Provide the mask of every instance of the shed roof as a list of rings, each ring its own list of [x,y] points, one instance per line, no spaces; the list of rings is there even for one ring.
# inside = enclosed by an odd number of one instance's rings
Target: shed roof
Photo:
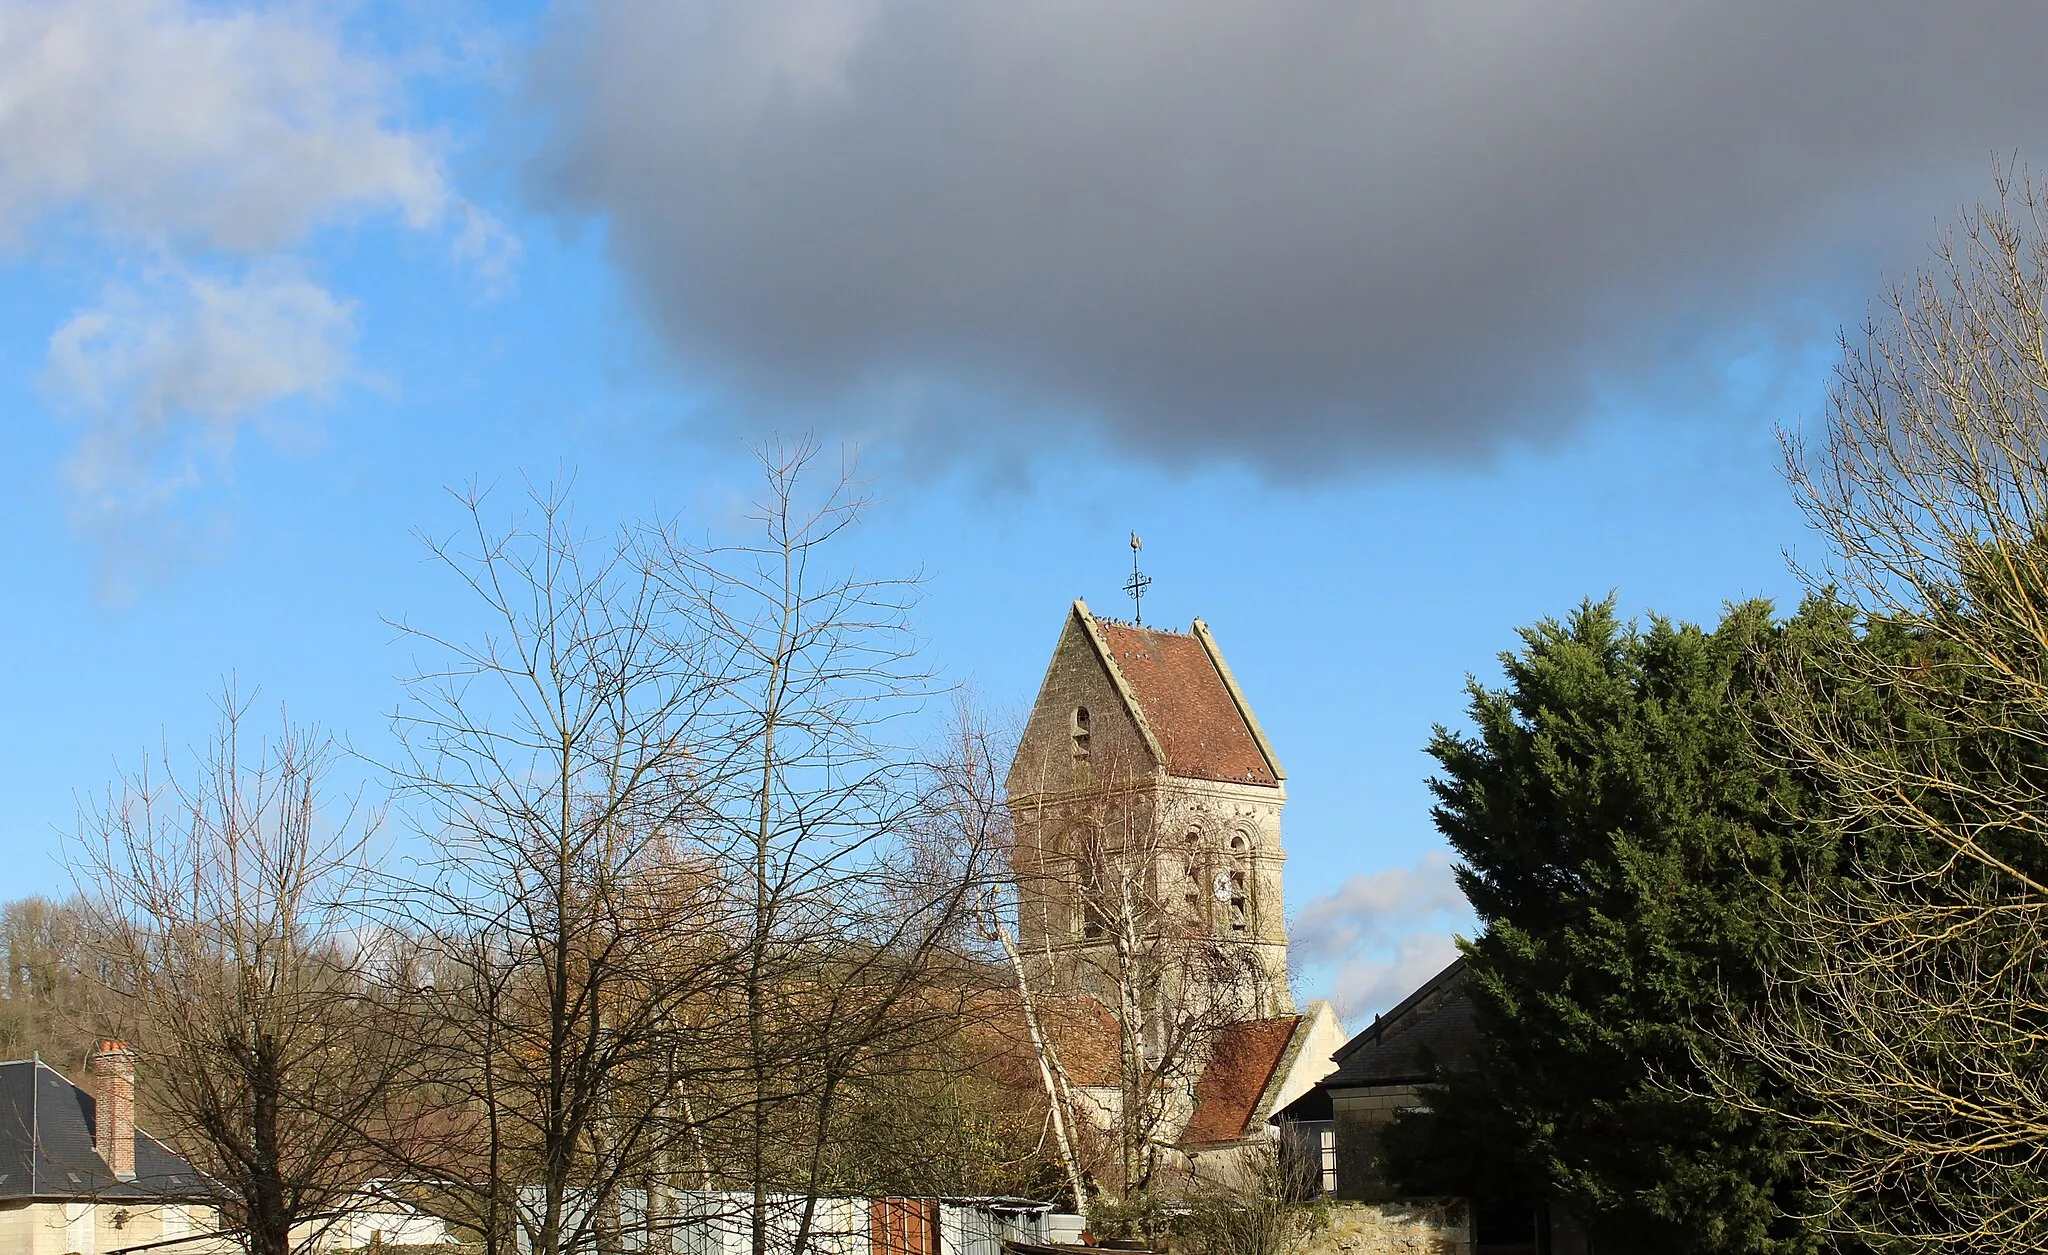
[[[215,1194],[206,1178],[192,1164],[140,1129],[135,1132],[135,1177],[127,1182],[116,1178],[94,1148],[95,1108],[94,1097],[39,1059],[0,1062],[0,1199],[207,1200]]]

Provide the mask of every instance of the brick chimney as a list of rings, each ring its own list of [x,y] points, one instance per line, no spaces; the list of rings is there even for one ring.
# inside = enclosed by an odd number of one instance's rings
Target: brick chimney
[[[103,1041],[88,1063],[95,1103],[94,1149],[118,1179],[131,1181],[135,1175],[135,1085],[136,1073],[134,1057],[123,1041]]]

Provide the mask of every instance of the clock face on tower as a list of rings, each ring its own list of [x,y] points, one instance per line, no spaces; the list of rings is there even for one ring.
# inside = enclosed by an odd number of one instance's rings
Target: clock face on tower
[[[1213,895],[1218,902],[1227,902],[1231,899],[1233,886],[1231,876],[1228,871],[1218,871],[1214,876],[1212,888]]]

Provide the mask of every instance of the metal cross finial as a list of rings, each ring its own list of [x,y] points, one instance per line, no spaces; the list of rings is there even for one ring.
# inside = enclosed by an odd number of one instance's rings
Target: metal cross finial
[[[1142,597],[1152,581],[1150,577],[1140,571],[1138,565],[1138,556],[1142,548],[1142,541],[1134,530],[1129,537],[1133,563],[1131,576],[1124,586],[1124,591],[1132,598],[1134,605],[1134,623],[1142,627]]]

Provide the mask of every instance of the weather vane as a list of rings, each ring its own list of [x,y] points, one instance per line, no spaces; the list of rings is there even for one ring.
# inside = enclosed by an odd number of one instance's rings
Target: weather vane
[[[1138,556],[1142,549],[1142,541],[1134,530],[1130,536],[1130,547],[1132,551],[1132,573],[1123,590],[1133,599],[1134,609],[1134,623],[1142,627],[1142,597],[1152,581],[1150,577],[1140,572],[1138,564]]]

